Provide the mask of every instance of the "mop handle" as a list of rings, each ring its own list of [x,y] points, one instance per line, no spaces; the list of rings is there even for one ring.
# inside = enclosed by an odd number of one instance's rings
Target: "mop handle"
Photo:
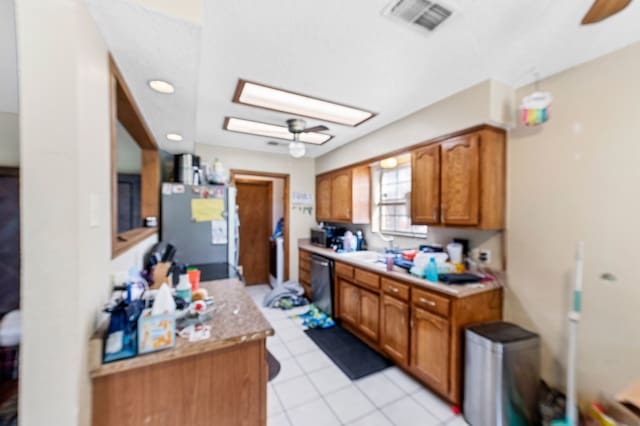
[[[567,424],[570,426],[576,426],[578,417],[577,408],[577,395],[575,373],[577,328],[580,316],[582,301],[583,268],[584,256],[584,244],[581,240],[577,245],[576,252],[575,275],[575,283],[573,295],[573,309],[569,314],[569,341],[567,371],[567,399],[566,412]]]

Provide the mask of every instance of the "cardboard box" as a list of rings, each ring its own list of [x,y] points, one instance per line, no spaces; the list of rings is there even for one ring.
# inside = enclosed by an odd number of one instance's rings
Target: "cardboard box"
[[[151,309],[145,309],[138,319],[138,353],[142,354],[170,348],[175,346],[176,337],[175,332],[175,314],[160,315],[152,316]]]

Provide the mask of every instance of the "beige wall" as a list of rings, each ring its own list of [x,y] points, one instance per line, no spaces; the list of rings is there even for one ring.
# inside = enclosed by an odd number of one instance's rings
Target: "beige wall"
[[[578,381],[581,398],[592,398],[598,391],[614,392],[634,380],[640,379],[640,340],[637,335],[640,324],[640,276],[635,259],[638,242],[636,224],[640,214],[640,123],[638,116],[640,101],[640,43],[562,73],[541,82],[541,88],[553,93],[554,101],[551,120],[540,128],[517,128],[509,136],[508,211],[508,266],[509,288],[506,293],[507,318],[541,333],[543,345],[543,375],[554,384],[563,385],[566,342],[566,314],[570,304],[575,241],[584,240],[586,247],[583,314],[579,330]],[[600,276],[608,271],[618,278],[614,283],[601,280]],[[523,87],[517,93],[518,99],[533,91],[532,87]]]
[[[214,158],[219,158],[227,169],[237,169],[263,172],[282,173],[290,175],[290,192],[314,192],[315,181],[314,160],[309,158],[294,159],[287,155],[281,155],[201,144],[196,144],[196,154],[201,156],[201,161],[212,163]],[[289,239],[290,249],[290,262],[289,275],[290,279],[297,279],[298,273],[298,262],[297,241],[301,238],[308,238],[310,229],[315,223],[315,211],[310,215],[291,208],[290,212],[290,235]]]
[[[0,112],[0,166],[18,167],[19,163],[19,115],[14,113]]]
[[[21,351],[20,426],[50,425],[55,426],[88,425],[90,412],[90,385],[88,373],[87,344],[97,312],[109,294],[110,232],[110,193],[109,82],[107,49],[82,0],[43,2],[39,0],[18,0],[16,5],[19,66],[21,161],[21,212],[23,341]]]
[[[511,96],[507,86],[500,83],[488,80],[453,95],[369,134],[324,155],[316,158],[316,172],[321,173],[393,151],[403,147],[407,147],[433,138],[477,125],[487,123],[502,125],[509,115],[505,108],[510,108]]]

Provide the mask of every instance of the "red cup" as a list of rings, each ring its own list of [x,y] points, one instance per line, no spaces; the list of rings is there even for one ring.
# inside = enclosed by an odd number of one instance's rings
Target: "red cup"
[[[201,273],[201,271],[197,269],[193,269],[191,270],[187,270],[188,277],[192,287],[192,291],[195,291],[199,289],[199,285]]]

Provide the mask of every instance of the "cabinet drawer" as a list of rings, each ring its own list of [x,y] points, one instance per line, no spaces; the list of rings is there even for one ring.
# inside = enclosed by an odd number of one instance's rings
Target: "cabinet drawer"
[[[300,268],[299,269],[299,275],[298,279],[301,283],[310,284],[310,272],[307,270]]]
[[[386,278],[382,277],[381,279],[381,283],[383,291],[400,299],[405,301],[409,299],[409,285],[405,284]]]
[[[311,254],[310,253],[306,251],[300,250],[299,253],[299,257],[300,265],[306,265],[306,268],[309,269],[309,263],[311,258]]]
[[[412,293],[412,300],[413,304],[420,307],[437,314],[447,317],[449,316],[450,306],[450,301],[445,297],[414,287]]]
[[[335,265],[335,270],[337,275],[348,279],[353,279],[354,275],[354,268],[351,266],[341,263],[336,262]]]
[[[376,289],[380,288],[380,278],[378,274],[371,272],[359,269],[355,269],[355,279],[357,283]]]

